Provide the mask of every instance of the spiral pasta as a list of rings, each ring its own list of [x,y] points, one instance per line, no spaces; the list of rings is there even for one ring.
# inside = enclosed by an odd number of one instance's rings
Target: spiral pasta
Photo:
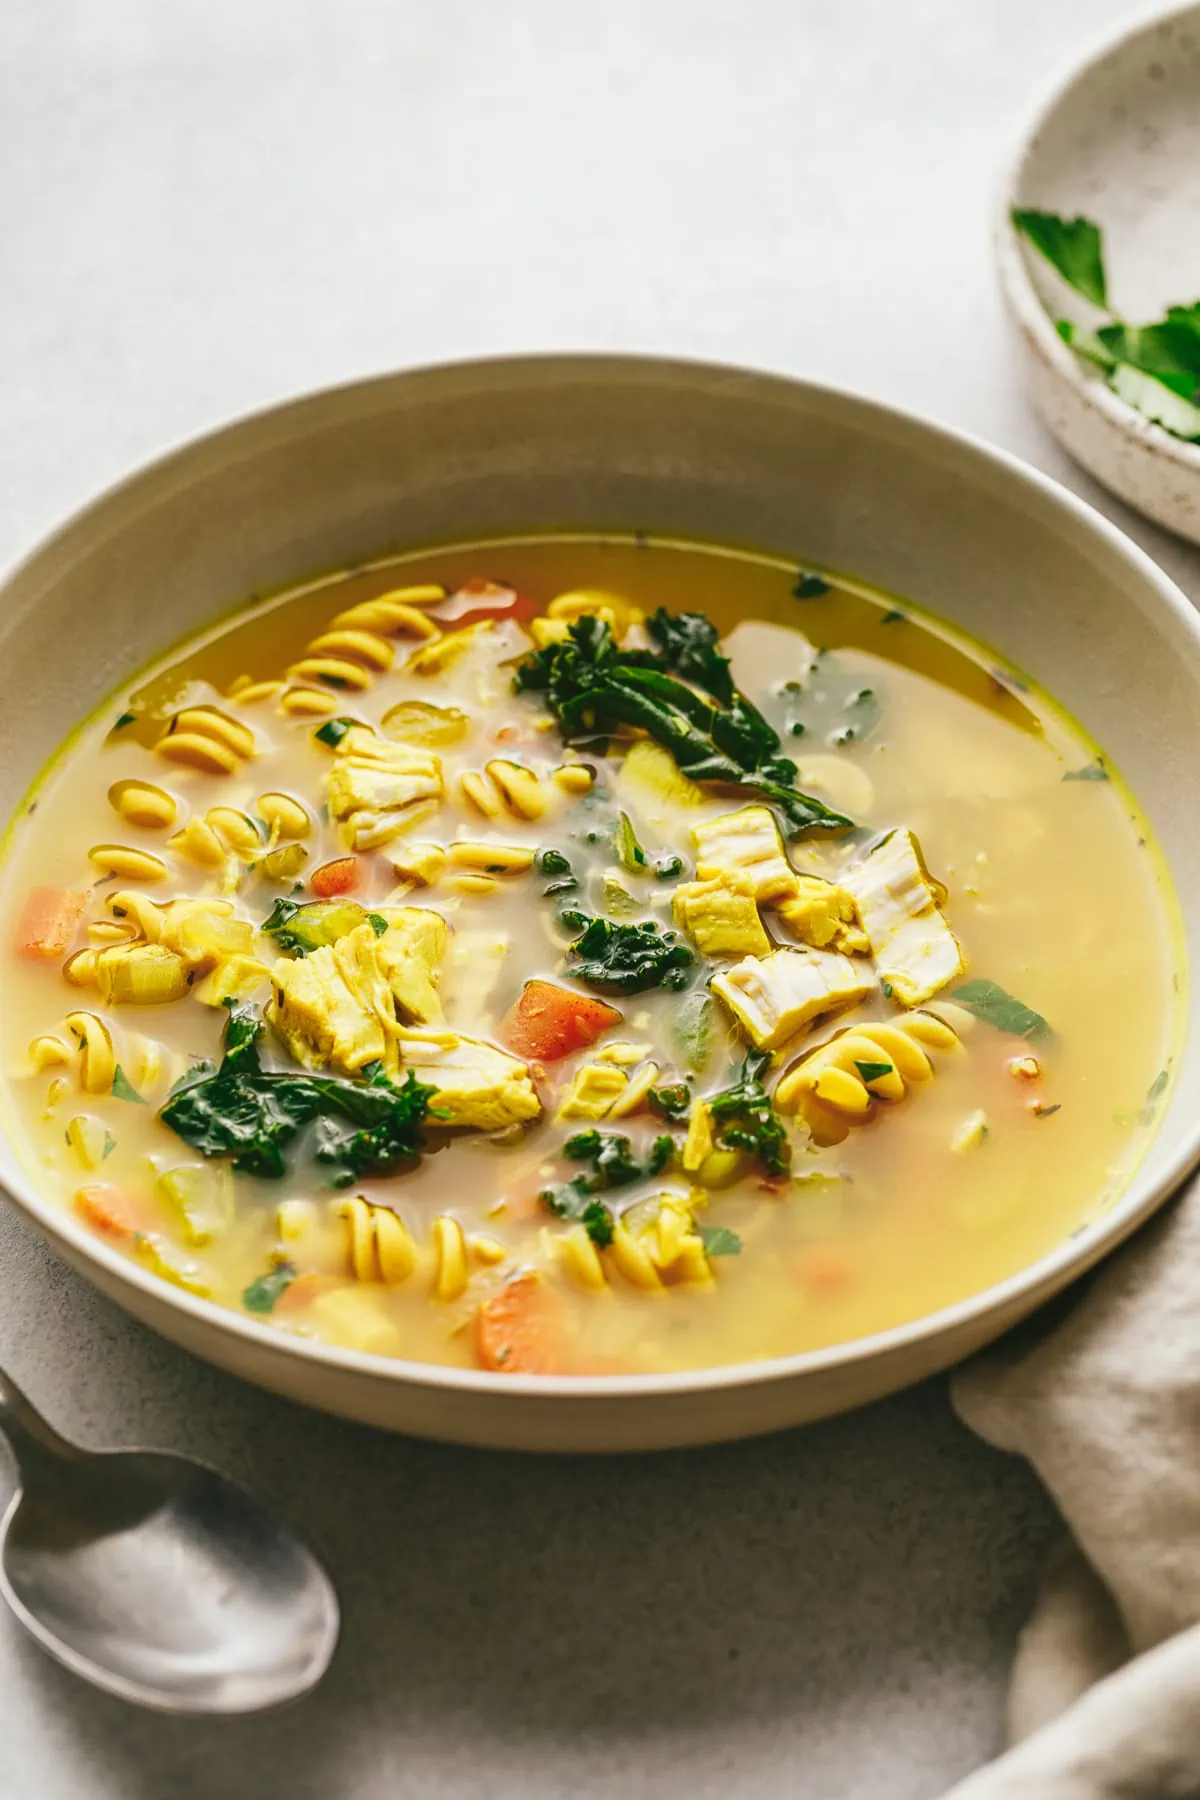
[[[780,1110],[800,1112],[817,1137],[844,1137],[846,1129],[873,1116],[876,1101],[897,1102],[905,1098],[910,1087],[931,1079],[935,1069],[931,1052],[949,1053],[961,1048],[957,1034],[946,1022],[927,1012],[916,1011],[890,1022],[870,1022],[845,1030],[804,1057],[777,1085],[774,1102]]]
[[[256,753],[254,734],[248,727],[215,706],[187,707],[172,716],[165,731],[155,745],[155,752],[167,759],[207,774],[235,774]]]
[[[288,687],[284,689],[280,704],[284,711],[303,717],[311,703],[300,696],[312,693],[319,713],[331,710],[319,688],[328,686],[340,691],[363,692],[391,668],[395,652],[389,636],[404,635],[432,642],[442,636],[441,628],[421,611],[419,606],[445,597],[442,589],[419,588],[387,594],[359,604],[336,615],[325,630],[307,644],[300,659],[287,670]]]
[[[494,758],[487,763],[484,771],[468,770],[459,775],[459,792],[461,799],[484,817],[494,820],[506,812],[515,819],[525,822],[540,820],[545,814],[550,802],[550,789],[535,771],[506,759]]]
[[[633,1205],[615,1222],[610,1244],[601,1250],[581,1223],[570,1225],[564,1233],[550,1237],[550,1248],[571,1280],[585,1292],[598,1293],[611,1286],[615,1274],[640,1291],[655,1292],[680,1284],[710,1286],[715,1278],[690,1206],[679,1196],[667,1193]]]

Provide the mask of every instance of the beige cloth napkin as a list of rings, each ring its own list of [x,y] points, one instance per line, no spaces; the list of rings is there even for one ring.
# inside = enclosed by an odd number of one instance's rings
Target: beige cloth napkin
[[[1200,1796],[1200,1179],[1101,1270],[1067,1308],[1057,1305],[961,1371],[954,1381],[954,1401],[965,1422],[996,1446],[1027,1456],[1056,1501],[1071,1534],[1048,1570],[1016,1657],[1010,1693],[1008,1753],[952,1790],[947,1800],[1192,1800]]]

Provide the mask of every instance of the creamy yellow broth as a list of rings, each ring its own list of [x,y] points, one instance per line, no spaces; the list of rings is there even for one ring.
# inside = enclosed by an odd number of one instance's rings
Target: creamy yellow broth
[[[0,899],[5,951],[7,1097],[17,1138],[40,1184],[159,1275],[288,1332],[431,1362],[568,1372],[649,1372],[766,1358],[857,1338],[930,1312],[1012,1275],[1113,1201],[1143,1151],[1169,1071],[1182,982],[1168,885],[1129,795],[1081,731],[1049,698],[938,621],[846,580],[804,581],[793,566],[690,544],[563,538],[444,549],[337,576],[239,613],[138,680],[64,749],[13,826]],[[673,897],[694,879],[696,825],[758,803],[755,793],[708,786],[689,803],[629,775],[630,733],[567,747],[539,693],[513,694],[512,668],[533,650],[529,621],[582,592],[641,640],[636,610],[705,613],[719,629],[738,685],[775,727],[803,790],[854,820],[856,832],[810,831],[786,841],[793,868],[839,882],[892,827],[913,832],[966,966],[916,1009],[882,991],[872,955],[848,952],[867,997],[792,1034],[761,1073],[772,1094],[808,1055],[854,1028],[922,1016],[928,1078],[853,1115],[780,1107],[786,1172],[744,1149],[683,1169],[687,1124],[637,1101],[623,1117],[557,1117],[585,1064],[639,1082],[711,1096],[734,1082],[747,1048],[744,1030],[706,984],[743,958],[697,952],[675,988],[599,991],[572,975],[570,908],[673,930]],[[175,1082],[201,1058],[221,1060],[222,982],[258,1013],[271,1000],[279,943],[259,930],[277,901],[311,902],[313,873],[348,856],[347,826],[330,817],[327,784],[339,751],[315,735],[329,717],[350,717],[391,741],[383,721],[404,700],[464,714],[459,740],[432,746],[445,793],[395,835],[359,855],[353,899],[385,930],[396,909],[432,909],[450,929],[431,976],[444,1018],[422,1026],[503,1047],[525,983],[539,979],[617,1008],[622,1018],[571,1055],[516,1059],[538,1115],[498,1129],[448,1130],[428,1119],[422,1158],[330,1188],[307,1126],[286,1148],[281,1179],[230,1173],[229,1158],[203,1154],[158,1117]],[[181,997],[152,1005],[103,995],[95,958],[162,935],[163,908],[180,897],[223,899],[254,931],[239,980],[211,956],[184,971]],[[556,1216],[540,1195],[589,1170],[562,1154],[574,1132],[620,1133],[641,1166],[664,1135],[670,1160],[624,1186],[596,1190],[601,1225]],[[303,659],[335,617],[376,597],[431,584],[450,596],[415,595],[417,619],[381,633],[395,660],[341,643]],[[223,773],[200,770],[158,748],[178,712],[199,706],[233,721]],[[441,673],[406,667],[496,602],[461,585],[484,578],[518,593]],[[954,993],[990,981],[1048,1025],[1029,1038],[1004,1031]],[[62,944],[27,909],[40,887],[78,893],[78,920]],[[136,823],[109,797],[117,781],[151,783],[172,821]],[[258,1047],[263,1068],[300,1073],[288,1036],[267,1025]],[[756,908],[772,949],[810,950],[767,901]],[[487,772],[496,759],[527,772],[539,798],[523,805]],[[302,840],[263,800],[274,792],[299,802],[308,816]],[[615,835],[623,812],[648,861],[624,867]],[[161,859],[161,880],[124,872],[130,851]],[[558,866],[548,850],[567,858],[576,889],[546,896]],[[263,861],[291,844],[294,873],[270,880]],[[407,1042],[388,1043],[393,1083],[403,1080]],[[239,846],[235,828],[214,807],[247,816],[252,838]],[[707,1057],[687,1028],[704,1007]],[[488,814],[461,784],[464,772],[482,783]],[[453,844],[501,847],[474,859]],[[416,873],[412,844],[434,848]],[[83,1053],[83,1029],[108,1034]],[[363,672],[349,687],[338,658]]]

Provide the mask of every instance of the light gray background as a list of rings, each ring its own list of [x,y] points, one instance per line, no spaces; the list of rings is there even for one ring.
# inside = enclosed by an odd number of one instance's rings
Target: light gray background
[[[468,0],[0,0],[0,560],[17,556],[63,514],[141,459],[244,408],[388,366],[482,352],[607,346],[727,358],[840,381],[999,441],[1092,495],[1027,414],[993,290],[987,233],[997,176],[1032,96],[1075,46],[1124,10],[1109,0]],[[91,1442],[138,1441],[183,1447],[226,1466],[286,1509],[328,1560],[345,1602],[344,1645],[321,1692],[287,1715],[227,1725],[140,1716],[73,1683],[0,1619],[0,1796],[34,1800],[356,1800],[579,1799],[928,1800],[998,1746],[1004,1670],[1054,1520],[1027,1471],[978,1445],[954,1423],[940,1382],[842,1422],[741,1447],[629,1461],[538,1462],[391,1440],[270,1399],[156,1341],[67,1272],[16,1217],[0,1213],[0,1356],[62,1426]],[[1200,559],[1101,501],[1200,596]]]

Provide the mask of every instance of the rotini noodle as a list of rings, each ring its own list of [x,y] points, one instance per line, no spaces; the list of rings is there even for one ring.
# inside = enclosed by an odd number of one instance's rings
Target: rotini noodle
[[[947,1053],[961,1048],[953,1028],[926,1012],[913,1012],[893,1022],[871,1022],[849,1028],[808,1054],[779,1081],[774,1099],[779,1109],[800,1112],[819,1140],[836,1141],[850,1125],[864,1122],[873,1115],[876,1101],[897,1102],[904,1099],[910,1087],[930,1079],[935,1069],[930,1051]]]

